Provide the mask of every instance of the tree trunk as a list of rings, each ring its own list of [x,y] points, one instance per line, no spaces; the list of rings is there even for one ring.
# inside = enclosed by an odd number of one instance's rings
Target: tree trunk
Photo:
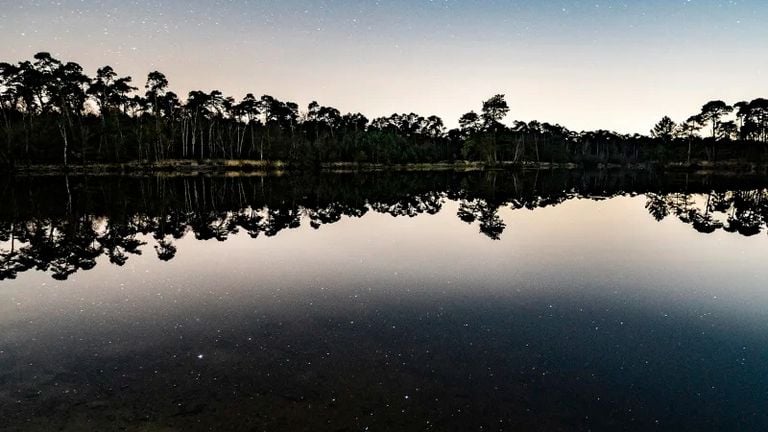
[[[63,162],[65,167],[67,167],[68,163],[68,140],[67,136],[66,127],[63,123],[59,122],[59,129],[61,136],[62,134],[63,142]]]
[[[687,158],[687,163],[690,167],[691,161],[691,157],[692,143],[692,139],[690,136],[688,141]]]

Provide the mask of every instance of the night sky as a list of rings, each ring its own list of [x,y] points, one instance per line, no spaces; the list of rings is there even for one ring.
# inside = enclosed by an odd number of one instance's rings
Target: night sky
[[[172,89],[183,96],[191,89],[218,89],[239,99],[248,91],[298,102],[303,107],[313,99],[344,111],[360,111],[371,117],[399,112],[440,115],[452,127],[463,112],[479,109],[481,101],[496,93],[506,93],[511,109],[508,123],[513,119],[556,122],[575,130],[604,128],[625,132],[646,132],[665,113],[681,121],[710,99],[722,99],[730,102],[768,96],[768,0],[669,0],[615,1],[537,0],[503,1],[406,0],[352,1],[265,0],[261,1],[62,0],[54,1],[0,0],[0,61],[17,61],[30,58],[37,51],[48,51],[61,59],[81,63],[90,75],[106,63],[143,85],[147,72],[156,69],[167,74]]]

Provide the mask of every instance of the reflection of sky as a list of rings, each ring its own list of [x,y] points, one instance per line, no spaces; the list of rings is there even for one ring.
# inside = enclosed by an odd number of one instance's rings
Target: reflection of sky
[[[106,62],[141,82],[151,68],[166,72],[174,89],[183,94],[192,89],[220,89],[239,98],[247,92],[264,93],[306,104],[313,98],[346,111],[361,111],[372,116],[408,111],[440,115],[452,126],[463,112],[479,108],[479,101],[499,91],[508,95],[514,119],[556,121],[575,130],[605,128],[626,132],[645,132],[665,113],[682,120],[709,99],[720,98],[732,102],[764,95],[767,91],[765,46],[768,5],[762,0],[723,1],[717,0],[583,1],[579,0],[387,1],[244,1],[83,0],[43,1],[23,0],[6,4],[0,12],[0,60],[16,62],[42,49],[83,64],[90,73]]]
[[[37,395],[6,406],[9,413],[38,422],[63,422],[84,414],[92,421],[114,422],[110,409],[153,413],[153,420],[177,424],[185,421],[218,424],[233,417],[230,411],[278,413],[288,407],[293,411],[282,421],[326,424],[324,416],[344,424],[343,417],[326,404],[333,398],[345,413],[375,409],[378,421],[388,425],[401,414],[422,429],[433,413],[465,412],[476,423],[491,410],[533,406],[535,415],[571,422],[587,417],[598,425],[625,417],[645,431],[660,421],[672,430],[703,429],[716,423],[716,430],[765,430],[765,358],[768,347],[766,243],[764,235],[746,237],[721,231],[706,236],[672,217],[658,223],[646,213],[644,197],[620,197],[603,201],[575,200],[538,210],[500,210],[507,230],[494,242],[456,217],[457,203],[448,202],[440,213],[407,218],[372,212],[313,230],[309,225],[252,240],[244,232],[223,242],[196,240],[190,235],[177,242],[178,256],[164,264],[153,255],[151,238],[142,256],[131,256],[124,267],[111,266],[104,258],[93,270],[79,272],[63,283],[37,271],[21,274],[17,280],[0,282],[0,377],[7,395]],[[207,408],[196,416],[178,416],[198,403]],[[35,415],[26,414],[48,406],[69,407]],[[103,399],[109,407],[99,412],[88,403]],[[391,407],[396,416],[382,418],[381,404]],[[246,397],[274,391],[278,399]],[[302,403],[282,398],[299,393]],[[462,419],[450,414],[451,425]]]
[[[253,239],[242,233],[223,242],[195,240],[191,235],[177,242],[178,255],[168,263],[156,259],[150,238],[142,256],[131,256],[123,268],[102,261],[93,270],[77,272],[67,282],[54,281],[49,275],[33,271],[19,275],[17,280],[0,283],[0,328],[6,329],[26,320],[35,320],[35,327],[55,328],[62,318],[74,323],[86,319],[141,319],[201,313],[224,313],[256,307],[284,311],[315,299],[333,309],[354,308],[358,301],[377,303],[428,301],[434,297],[569,298],[589,301],[630,302],[652,313],[717,311],[764,321],[768,295],[763,288],[768,272],[761,262],[768,248],[763,235],[748,238],[721,231],[704,236],[672,217],[658,224],[644,209],[645,198],[617,198],[604,201],[578,200],[534,211],[502,209],[500,213],[507,226],[501,241],[492,241],[456,217],[457,204],[449,202],[438,215],[398,218],[372,212],[359,219],[346,219],[314,230],[304,223],[300,229],[283,231],[276,236]]]

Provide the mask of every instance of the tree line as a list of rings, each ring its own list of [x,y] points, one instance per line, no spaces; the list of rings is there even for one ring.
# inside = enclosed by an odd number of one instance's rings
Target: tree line
[[[229,159],[276,161],[309,166],[329,162],[362,162],[383,164],[480,161],[492,164],[534,162],[613,163],[674,162],[691,163],[729,159],[757,161],[768,159],[768,100],[761,98],[729,105],[722,101],[707,102],[699,112],[678,123],[665,115],[647,135],[621,134],[605,130],[575,132],[557,124],[516,121],[509,125],[503,123],[510,110],[504,95],[498,94],[483,102],[478,112],[472,110],[459,118],[459,128],[447,129],[441,117],[405,113],[370,119],[360,113],[342,113],[337,109],[312,102],[303,110],[295,103],[264,95],[258,98],[251,92],[238,101],[217,91],[191,91],[184,99],[169,89],[168,78],[158,70],[149,73],[141,91],[129,76],[120,76],[110,65],[99,68],[90,78],[77,63],[62,61],[43,51],[27,61],[0,64],[0,110],[2,114],[0,165],[10,166],[39,163],[78,164],[142,161]]]

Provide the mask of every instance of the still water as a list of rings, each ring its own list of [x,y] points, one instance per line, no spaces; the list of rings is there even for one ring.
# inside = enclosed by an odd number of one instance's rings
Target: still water
[[[0,221],[0,430],[256,431],[524,430],[601,431],[625,430],[768,431],[768,179],[640,172],[533,171],[529,172],[393,173],[203,177],[22,177],[2,179]]]

